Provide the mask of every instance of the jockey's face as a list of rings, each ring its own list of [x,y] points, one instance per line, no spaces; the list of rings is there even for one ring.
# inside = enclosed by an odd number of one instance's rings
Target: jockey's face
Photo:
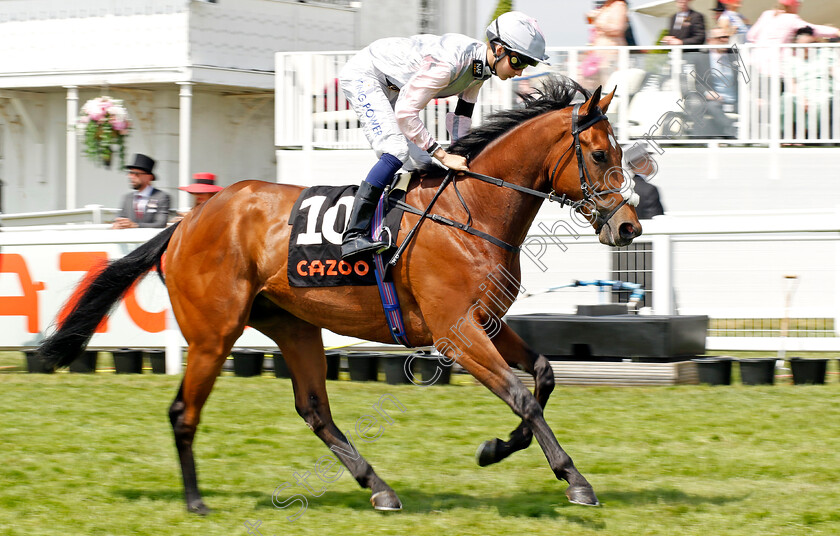
[[[497,44],[495,46],[495,56],[492,61],[494,62],[494,68],[496,71],[496,75],[502,80],[506,80],[515,76],[520,76],[524,69],[524,65],[520,68],[516,68],[511,65],[510,56],[501,45]],[[504,56],[500,59],[495,59],[504,54]]]

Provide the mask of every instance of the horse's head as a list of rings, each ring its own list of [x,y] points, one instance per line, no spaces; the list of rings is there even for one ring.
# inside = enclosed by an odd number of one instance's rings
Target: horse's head
[[[626,175],[621,165],[622,151],[613,133],[605,114],[616,90],[602,98],[600,86],[585,103],[574,106],[571,111],[572,145],[558,148],[562,154],[558,159],[556,151],[552,151],[551,186],[555,192],[565,192],[578,202],[574,204],[577,213],[586,218],[598,235],[601,243],[612,246],[625,246],[643,232],[634,207],[638,202],[638,196],[634,193],[632,178]]]

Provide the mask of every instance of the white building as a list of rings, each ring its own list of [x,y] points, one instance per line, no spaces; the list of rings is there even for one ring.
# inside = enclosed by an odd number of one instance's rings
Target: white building
[[[463,30],[464,21],[473,19],[472,2],[370,0],[366,2],[267,0],[7,0],[0,2],[0,148],[1,212],[17,213],[76,208],[91,204],[117,206],[128,182],[116,161],[108,169],[83,157],[81,142],[67,125],[74,125],[79,108],[89,99],[105,94],[125,101],[134,125],[128,140],[128,153],[145,153],[158,160],[156,186],[171,193],[181,208],[189,205],[188,196],[176,187],[189,183],[192,172],[213,171],[223,186],[245,178],[275,179],[274,126],[274,53],[278,51],[313,50],[354,50],[378,36]]]

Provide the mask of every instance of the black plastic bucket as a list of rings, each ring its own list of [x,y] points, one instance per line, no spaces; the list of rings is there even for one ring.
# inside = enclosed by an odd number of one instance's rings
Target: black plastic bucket
[[[69,365],[69,371],[73,373],[94,373],[96,369],[98,351],[86,350],[83,354]]]
[[[149,361],[153,374],[166,374],[166,365],[165,350],[148,350],[144,351],[144,355]]]
[[[246,377],[259,376],[262,372],[265,354],[262,350],[244,349],[231,351],[233,359],[233,368],[235,376]]]
[[[348,353],[347,356],[349,373],[351,381],[377,381],[378,371],[378,366],[379,354],[373,353],[368,353],[358,352],[356,353]]]
[[[406,384],[412,382],[406,374],[405,368],[409,355],[405,354],[389,354],[381,357],[386,383],[395,385],[402,384]]]
[[[27,365],[27,369],[29,373],[52,373],[53,371],[47,368],[35,349],[30,350],[25,350],[24,352]]]
[[[112,351],[115,370],[116,374],[142,374],[143,356],[142,350],[124,349]]]
[[[422,385],[449,385],[451,378],[452,365],[447,363],[447,359],[433,356],[416,358],[417,369],[420,373],[422,380]]]
[[[794,385],[813,384],[824,384],[825,382],[828,358],[818,358],[808,359],[797,357],[789,357],[793,378]]]
[[[706,357],[700,358],[692,359],[696,366],[700,383],[712,385],[731,385],[732,362],[732,358],[724,357]]]
[[[273,353],[272,356],[274,368],[274,374],[276,378],[290,378],[291,376],[282,353],[278,351]]]
[[[741,376],[741,382],[745,385],[770,385],[774,384],[775,374],[776,358],[751,358],[747,359],[738,359]]]
[[[326,380],[338,380],[341,362],[341,360],[343,353],[341,350],[327,350],[325,352],[327,363],[327,371]]]

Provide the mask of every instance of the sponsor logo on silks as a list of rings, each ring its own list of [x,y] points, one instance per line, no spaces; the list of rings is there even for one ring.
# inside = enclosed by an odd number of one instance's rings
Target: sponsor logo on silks
[[[484,62],[481,60],[473,60],[472,65],[472,73],[474,77],[479,78],[483,78],[484,72]]]
[[[357,90],[358,94],[357,99],[359,105],[356,110],[361,119],[363,115],[366,119],[371,131],[375,135],[382,135],[382,127],[376,116],[376,111],[369,100],[366,92],[364,91],[365,87],[364,81],[360,80],[357,85]]]
[[[324,260],[311,260],[313,261],[302,260],[297,263],[296,268],[297,274],[303,277],[317,277],[321,278],[333,276],[332,277],[348,276],[354,273],[361,278],[370,272],[370,264],[362,259],[352,264],[342,260],[332,259],[326,259]]]

